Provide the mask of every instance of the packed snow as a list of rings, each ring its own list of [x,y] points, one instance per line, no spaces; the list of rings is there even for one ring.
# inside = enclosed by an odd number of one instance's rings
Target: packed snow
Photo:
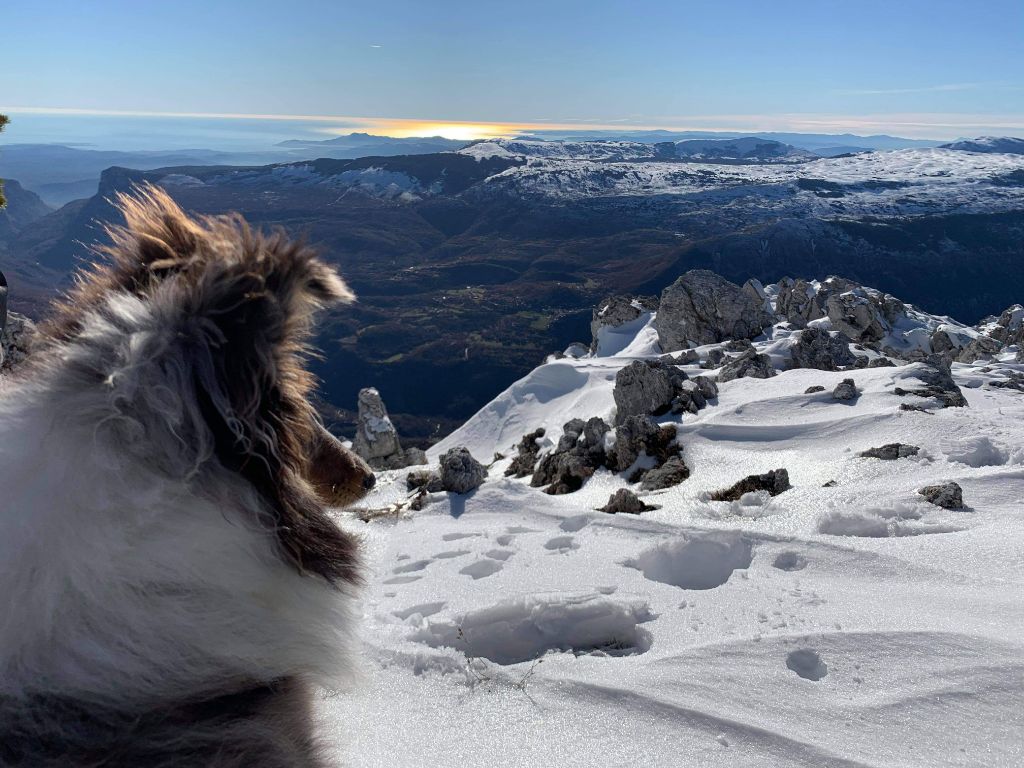
[[[421,511],[409,511],[404,472],[386,473],[360,511],[338,511],[339,522],[362,535],[370,573],[364,604],[362,678],[353,689],[325,697],[319,711],[340,763],[358,768],[434,766],[921,766],[1018,766],[1024,759],[1024,393],[997,384],[1024,367],[1009,353],[991,361],[951,366],[969,407],[903,411],[895,387],[912,387],[926,364],[838,371],[788,369],[769,379],[740,378],[720,384],[719,397],[698,413],[658,417],[677,426],[690,478],[667,490],[636,493],[655,509],[638,515],[598,513],[614,490],[628,486],[625,476],[601,468],[576,493],[554,496],[503,474],[523,433],[545,426],[542,450],[550,450],[569,418],[612,417],[615,374],[632,361],[660,354],[647,312],[624,340],[607,338],[597,355],[551,360],[514,384],[428,454],[432,460],[458,444],[490,466],[486,483],[468,495],[438,493]],[[793,488],[775,496],[756,491],[731,502],[709,501],[710,492],[775,468],[787,468]],[[926,502],[918,489],[952,481],[962,486],[965,509],[951,510]],[[870,448],[898,442],[920,447],[918,454],[889,461],[857,455]],[[830,393],[845,378],[853,378],[859,395],[839,402]],[[759,352],[781,343],[784,329],[776,327],[754,342]],[[943,319],[920,316],[917,321],[934,328]],[[707,371],[687,364],[690,377]]]

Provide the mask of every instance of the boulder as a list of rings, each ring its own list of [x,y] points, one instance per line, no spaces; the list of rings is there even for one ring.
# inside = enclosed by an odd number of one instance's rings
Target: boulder
[[[5,325],[0,334],[0,374],[6,374],[18,367],[29,357],[37,332],[34,322],[23,315],[13,312],[8,312]]]
[[[826,311],[833,328],[855,341],[870,342],[878,342],[886,336],[891,328],[877,304],[872,301],[865,290],[859,287],[853,290],[829,295],[826,300]]]
[[[658,415],[668,412],[676,393],[676,382],[681,382],[686,379],[686,375],[674,367],[659,360],[637,360],[619,370],[616,376],[613,395],[616,406],[616,423],[621,423],[631,416],[642,415]]]
[[[608,467],[614,471],[626,471],[643,455],[654,458],[658,464],[664,463],[670,456],[678,453],[679,449],[674,443],[676,436],[676,427],[672,425],[659,426],[650,416],[632,416],[615,428],[615,446],[607,458]]]
[[[776,294],[776,313],[795,326],[801,328],[806,326],[809,322],[822,318],[825,314],[819,302],[815,300],[817,291],[811,284],[802,279],[783,278],[779,283]]]
[[[720,367],[725,362],[726,358],[725,351],[720,348],[714,348],[709,350],[705,361],[701,364],[701,368],[708,369],[715,369]]]
[[[755,349],[751,348],[742,354],[726,363],[718,373],[718,382],[722,383],[743,377],[762,378],[774,377],[777,373],[771,363],[771,359],[766,354],[758,354]]]
[[[781,468],[758,475],[751,475],[739,481],[729,488],[717,491],[711,494],[710,498],[714,501],[735,501],[747,493],[759,491],[767,491],[771,496],[775,496],[791,488],[787,469]]]
[[[867,367],[869,368],[890,367],[895,367],[895,363],[887,357],[882,356],[870,360]]]
[[[757,290],[746,290],[707,270],[693,270],[684,274],[662,292],[658,313],[654,323],[662,349],[667,352],[683,349],[693,345],[711,344],[731,339],[752,339],[774,323],[774,317],[765,309],[765,302],[757,294]]]
[[[605,328],[615,328],[637,320],[644,314],[658,309],[658,297],[645,296],[613,295],[602,300],[593,311],[591,326],[592,341],[589,350],[595,354],[598,350],[598,344],[601,330]]]
[[[663,489],[677,485],[687,479],[690,475],[690,470],[681,456],[672,456],[659,466],[647,471],[643,476],[641,488],[646,491]]]
[[[923,386],[910,389],[895,387],[892,392],[898,396],[914,395],[921,397],[935,399],[943,407],[964,407],[968,405],[960,389],[953,380],[949,361],[941,355],[931,354],[924,361],[925,365],[921,366],[920,370],[914,372],[913,376],[923,382]]]
[[[860,457],[871,458],[875,458],[883,460],[895,460],[903,458],[907,458],[918,454],[921,449],[917,446],[899,443],[891,443],[878,447],[874,447],[864,451],[859,454]]]
[[[383,401],[378,391],[374,388],[365,388],[359,391],[356,434],[353,443],[353,450],[374,469],[395,469],[427,463],[425,453],[419,449],[402,450],[397,431],[390,419]]]
[[[855,384],[854,380],[850,378],[846,378],[841,381],[833,390],[832,394],[834,399],[842,401],[850,401],[854,400],[858,397],[859,393]]]
[[[517,455],[505,471],[505,475],[520,478],[533,474],[540,449],[539,441],[545,434],[545,429],[540,428],[523,436],[517,447]]]
[[[487,475],[487,470],[480,462],[473,458],[468,449],[462,446],[458,446],[449,450],[441,456],[439,474],[441,487],[446,491],[461,494],[465,494],[478,488],[484,481]]]
[[[642,501],[631,491],[625,488],[621,488],[614,492],[610,497],[608,503],[597,510],[611,514],[637,514],[657,508],[646,504]]]
[[[962,489],[956,482],[950,482],[946,483],[928,486],[919,489],[918,493],[931,503],[944,508],[954,510],[963,509],[964,505],[962,493]]]
[[[834,371],[857,363],[857,359],[849,347],[850,339],[841,333],[832,334],[826,330],[812,327],[801,331],[798,340],[790,349],[793,367]]]
[[[803,394],[812,394],[825,391],[825,387],[820,385],[812,385],[805,390]]]
[[[598,417],[593,417],[586,422],[581,419],[572,419],[563,426],[563,433],[555,449],[538,460],[530,483],[534,487],[546,487],[545,492],[554,495],[576,492],[596,470],[607,463],[604,446],[605,436],[610,429],[606,422]]]

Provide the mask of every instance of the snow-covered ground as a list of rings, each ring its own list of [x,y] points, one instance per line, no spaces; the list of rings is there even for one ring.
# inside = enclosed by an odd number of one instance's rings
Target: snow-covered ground
[[[324,698],[320,713],[342,764],[360,768],[432,766],[921,766],[1024,766],[1024,394],[987,384],[1022,365],[1005,361],[952,366],[970,407],[904,412],[893,388],[911,386],[922,364],[838,372],[798,369],[767,379],[743,378],[721,384],[719,398],[698,414],[660,418],[678,424],[690,478],[674,488],[639,495],[660,508],[637,516],[596,512],[627,480],[602,468],[578,492],[553,497],[503,473],[522,434],[544,425],[555,442],[569,417],[612,416],[614,374],[632,360],[658,352],[647,315],[632,341],[611,344],[615,356],[554,360],[517,382],[429,454],[464,444],[482,461],[501,451],[485,485],[467,496],[436,494],[424,510],[364,524],[343,511],[338,519],[363,535],[370,576],[365,595],[363,678],[355,689]],[[707,494],[750,474],[786,467],[794,488],[774,497],[750,495],[741,502],[708,502]],[[967,509],[953,512],[925,502],[916,489],[947,480],[961,484]],[[364,507],[383,507],[406,498],[403,472],[386,473]],[[862,450],[894,441],[921,446],[920,456],[892,461],[857,457]],[[830,389],[849,376],[862,392],[852,403],[833,400]]]

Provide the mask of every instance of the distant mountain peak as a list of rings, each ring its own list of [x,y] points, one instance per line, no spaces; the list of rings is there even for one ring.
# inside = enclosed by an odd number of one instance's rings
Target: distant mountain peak
[[[941,148],[953,150],[986,153],[1011,154],[1024,154],[1024,138],[1005,136],[1000,137],[994,136],[982,136],[972,140],[963,139],[953,142],[941,145]]]

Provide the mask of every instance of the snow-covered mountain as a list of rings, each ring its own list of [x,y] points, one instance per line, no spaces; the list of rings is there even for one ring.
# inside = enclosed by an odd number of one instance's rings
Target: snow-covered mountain
[[[941,148],[962,151],[988,153],[1024,154],[1024,138],[984,136],[973,140],[962,140],[942,145]]]
[[[678,157],[697,160],[759,162],[765,163],[782,162],[803,162],[816,159],[819,155],[781,142],[753,137],[723,140],[691,140],[681,141],[676,144],[676,153]]]
[[[326,699],[321,714],[336,730],[346,764],[354,766],[825,766],[1009,766],[1019,762],[1024,726],[1024,540],[1020,502],[1024,496],[1022,308],[1018,306],[973,328],[922,312],[884,293],[841,280],[737,286],[698,271],[685,275],[657,299],[611,298],[594,310],[594,351],[554,357],[502,393],[429,454],[443,463],[440,479],[385,473],[364,509],[338,517],[363,535],[373,574],[365,603],[365,686],[354,694]],[[441,490],[451,467],[483,484],[466,495]],[[488,467],[468,472],[463,446]],[[619,514],[598,511],[617,497]]]

